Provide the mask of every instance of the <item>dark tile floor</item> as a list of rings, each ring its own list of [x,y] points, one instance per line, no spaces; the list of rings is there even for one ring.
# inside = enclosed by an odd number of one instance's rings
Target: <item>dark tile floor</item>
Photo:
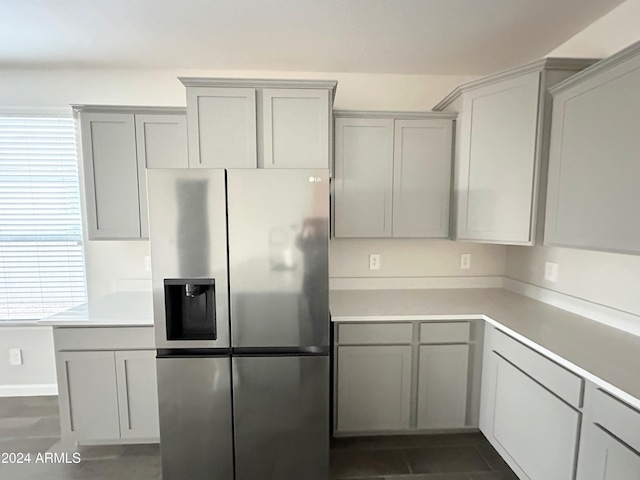
[[[159,480],[161,475],[158,445],[98,446],[75,447],[61,444],[57,401],[57,397],[19,397],[15,398],[0,398],[0,480]],[[337,439],[332,442],[330,479],[399,480],[518,480],[480,433],[419,436],[364,437]],[[46,453],[67,454],[70,460],[75,452],[80,453],[81,463],[35,463],[36,455]],[[2,453],[31,453],[32,462],[28,464],[2,463]]]

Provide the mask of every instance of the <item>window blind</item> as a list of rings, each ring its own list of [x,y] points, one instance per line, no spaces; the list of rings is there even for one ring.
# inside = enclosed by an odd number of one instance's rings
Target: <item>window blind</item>
[[[86,301],[86,288],[74,122],[72,118],[0,116],[0,321],[13,320],[38,320]]]

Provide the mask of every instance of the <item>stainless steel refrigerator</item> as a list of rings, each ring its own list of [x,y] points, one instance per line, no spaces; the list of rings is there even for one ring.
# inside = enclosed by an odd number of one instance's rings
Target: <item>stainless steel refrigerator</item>
[[[160,169],[147,172],[155,331],[156,341],[163,480],[327,480],[328,474],[329,430],[329,336],[328,281],[329,182],[327,170],[276,170]]]

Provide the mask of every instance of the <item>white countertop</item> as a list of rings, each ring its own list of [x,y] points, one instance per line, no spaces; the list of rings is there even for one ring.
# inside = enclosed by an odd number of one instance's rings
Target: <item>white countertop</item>
[[[382,321],[483,319],[583,377],[590,380],[640,409],[640,337],[622,331],[569,312],[503,289],[479,289],[382,290],[332,290],[330,296],[330,308],[333,322],[356,321]]]
[[[130,326],[153,326],[152,292],[116,292],[72,308],[39,321],[38,325],[58,327],[107,327]]]

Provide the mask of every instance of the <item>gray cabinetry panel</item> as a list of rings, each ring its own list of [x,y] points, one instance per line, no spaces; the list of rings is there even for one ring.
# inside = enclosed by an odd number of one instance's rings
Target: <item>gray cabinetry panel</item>
[[[599,447],[597,454],[593,459],[592,471],[586,472],[591,480],[638,480],[640,477],[640,453],[631,448],[597,426],[594,430]],[[579,479],[581,480],[587,480],[586,476]]]
[[[187,87],[187,118],[189,149],[189,164],[191,168],[257,168],[256,92],[254,88]]]
[[[57,366],[59,389],[60,413],[63,437],[74,440],[99,440],[116,439],[120,437],[120,429],[116,374],[113,352],[66,352],[57,354]]]
[[[498,358],[496,368],[495,398],[492,436],[530,480],[570,480],[574,478],[581,414],[505,360]]]
[[[115,352],[120,420],[120,430],[122,438],[159,438],[159,430],[158,397],[155,352],[154,350],[120,351]]]
[[[86,209],[88,225],[88,235],[90,240],[116,238],[127,239],[141,238],[138,192],[138,171],[136,153],[134,114],[95,113],[87,112],[80,115],[82,153],[85,183]]]
[[[534,72],[472,90],[464,95],[460,129],[461,133],[458,180],[457,217],[457,238],[463,240],[495,241],[509,243],[532,243],[531,225],[534,208],[533,199],[536,162],[539,104],[540,72]]]
[[[148,219],[146,173],[146,169],[153,168],[188,168],[187,134],[186,129],[186,116],[182,114],[135,114],[139,195],[141,234],[142,238],[148,238]]]
[[[410,120],[395,120],[394,162],[393,181],[393,237],[447,237],[449,232],[449,207],[451,172],[452,120],[436,119],[412,119]]]
[[[341,432],[368,432],[405,430],[409,428],[410,414],[411,364],[412,346],[338,346],[337,401],[337,430]]]
[[[263,105],[264,147],[264,168],[329,168],[330,103],[329,90],[297,89],[263,89],[262,94]]]
[[[393,132],[393,119],[336,118],[335,123],[335,224],[334,233],[336,237],[390,237],[392,232]]]
[[[469,346],[465,345],[437,345],[419,346],[417,425],[418,429],[461,428],[466,425],[468,379]]]
[[[638,135],[640,120],[640,48],[636,45],[634,54],[620,61],[608,60],[611,64],[593,72],[554,93],[545,238],[545,244],[602,250],[640,253],[640,233],[638,183],[640,176],[640,143]]]

